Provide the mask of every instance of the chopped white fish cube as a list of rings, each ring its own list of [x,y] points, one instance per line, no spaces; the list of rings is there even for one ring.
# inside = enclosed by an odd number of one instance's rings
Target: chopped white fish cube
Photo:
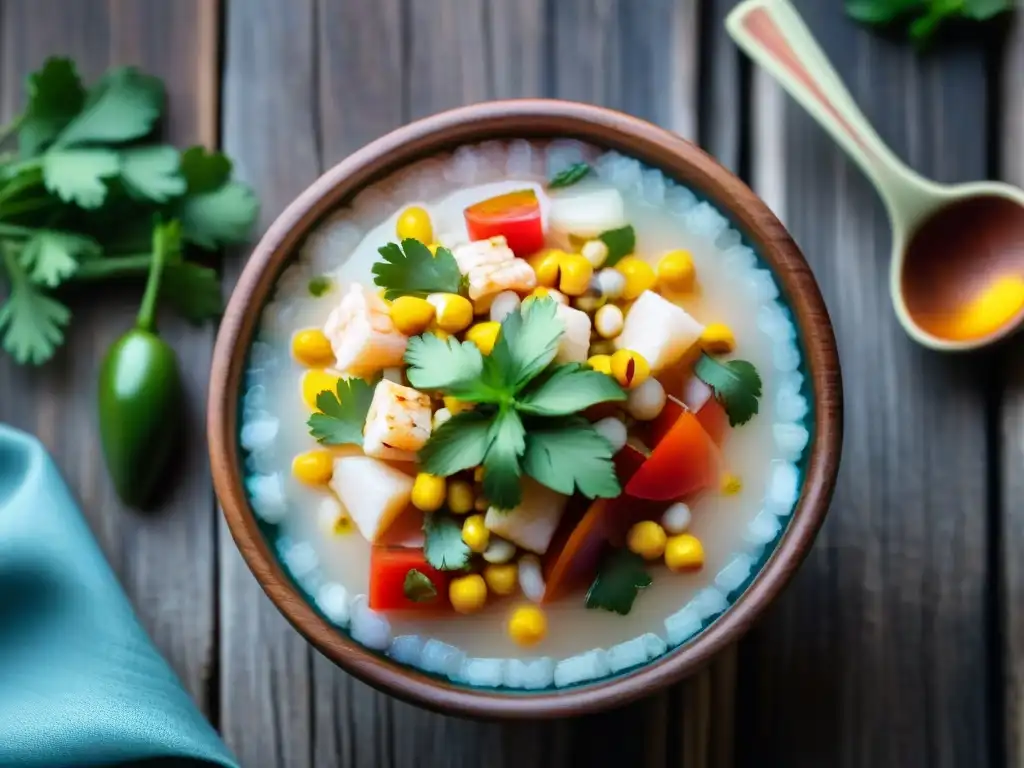
[[[350,620],[350,605],[348,592],[344,586],[335,582],[328,582],[320,587],[317,591],[315,601],[318,608],[330,622],[337,626],[343,627],[347,626]]]
[[[287,511],[283,485],[280,474],[275,473],[268,475],[256,475],[248,478],[245,483],[250,496],[252,506],[256,514],[267,523],[278,523],[283,519]]]
[[[499,687],[503,684],[505,660],[498,658],[467,658],[463,663],[459,679],[470,685],[478,687]]]
[[[429,639],[425,644],[422,651],[420,665],[423,670],[430,673],[440,675],[454,679],[460,675],[465,653],[456,647],[435,639]]]
[[[400,663],[412,666],[420,666],[422,654],[425,643],[425,639],[418,635],[403,635],[394,638],[388,650],[388,656]]]
[[[713,587],[707,587],[696,594],[689,604],[690,606],[694,608],[702,619],[707,619],[717,615],[725,611],[728,606],[728,602],[725,596],[717,589]]]
[[[376,386],[364,427],[363,451],[367,456],[402,461],[414,461],[417,452],[430,438],[432,416],[431,401],[429,396],[415,389],[383,378]]]
[[[246,421],[240,431],[240,442],[243,448],[252,452],[264,451],[272,446],[278,434],[279,428],[279,419],[264,412],[260,414],[258,418]]]
[[[739,588],[749,577],[754,564],[752,559],[747,553],[741,553],[732,559],[715,577],[715,585],[726,594],[730,593]]]
[[[355,376],[366,376],[390,367],[401,366],[408,339],[395,328],[387,303],[369,287],[354,283],[339,305],[330,313],[324,327],[324,334],[329,339],[336,358],[336,368],[343,373]]]
[[[407,474],[375,458],[364,456],[346,456],[335,459],[333,475],[330,485],[363,536],[372,543],[377,541],[395,519],[409,505],[414,479]]]
[[[782,453],[784,458],[794,461],[801,456],[809,440],[809,433],[807,429],[799,424],[783,423],[773,424],[773,435],[776,448]]]
[[[509,290],[521,293],[527,293],[536,287],[536,275],[532,267],[524,260],[516,257],[503,236],[497,236],[486,240],[476,241],[457,247],[452,251],[461,273],[467,277],[469,298],[474,301]]]
[[[568,501],[567,497],[529,478],[524,478],[522,482],[522,499],[520,505],[510,510],[489,509],[485,517],[485,525],[488,530],[517,545],[522,548],[540,555],[545,554],[566,507]]]
[[[623,331],[615,340],[615,348],[632,350],[645,357],[653,373],[677,363],[699,340],[704,327],[681,307],[651,291],[645,291],[634,303],[627,314]]]
[[[555,360],[561,363],[582,363],[587,360],[590,346],[591,325],[591,318],[585,312],[559,303],[556,307],[556,316],[565,325],[565,330],[560,340]]]
[[[596,649],[559,661],[556,665],[554,673],[554,682],[556,686],[562,687],[597,679],[608,675],[610,671],[605,651],[601,649]]]
[[[608,648],[606,654],[606,658],[610,671],[614,673],[643,664],[648,660],[646,645],[644,637],[637,637]]]
[[[768,544],[775,539],[781,529],[781,523],[778,517],[769,509],[762,509],[748,525],[744,537],[748,541],[757,546]]]
[[[653,633],[646,633],[642,637],[648,660],[652,660],[664,654],[667,650],[667,644],[665,640],[659,636]]]
[[[505,668],[504,684],[507,688],[529,690],[540,690],[552,686],[554,679],[555,660],[549,657],[542,657],[535,659],[508,659]]]
[[[541,564],[539,558],[533,554],[525,554],[518,560],[518,579],[520,588],[526,598],[535,602],[540,602],[544,595],[546,587]]]
[[[553,197],[549,217],[549,225],[554,232],[585,238],[594,238],[607,231],[620,228],[626,225],[625,207],[622,196],[618,190],[609,188],[591,189],[584,191],[568,191]]]
[[[770,470],[765,502],[767,507],[772,510],[775,514],[784,516],[790,513],[799,495],[799,471],[793,463],[782,461],[773,461]]]
[[[353,599],[351,606],[350,633],[354,640],[373,650],[385,651],[391,643],[391,629],[389,621],[385,616],[370,609],[366,597],[361,595]]]
[[[667,643],[671,646],[678,646],[699,632],[703,623],[698,611],[692,605],[688,605],[677,612],[669,616],[664,623],[666,631]]]

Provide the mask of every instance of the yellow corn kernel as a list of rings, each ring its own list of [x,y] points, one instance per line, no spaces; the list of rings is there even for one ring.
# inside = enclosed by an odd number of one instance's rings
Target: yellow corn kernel
[[[469,327],[473,319],[474,312],[472,303],[461,295],[449,293],[436,293],[428,296],[426,300],[433,305],[436,311],[435,323],[437,327],[451,334],[458,333]]]
[[[483,578],[479,573],[453,578],[449,585],[449,598],[454,610],[460,613],[466,614],[478,611],[486,604],[487,586]]]
[[[446,501],[447,483],[445,478],[421,472],[417,474],[411,494],[412,505],[425,512],[432,512],[438,510]]]
[[[402,240],[411,238],[426,244],[433,242],[433,230],[429,213],[421,207],[412,206],[403,210],[400,214],[396,224],[396,235]]]
[[[733,332],[727,325],[720,323],[714,323],[706,325],[699,339],[699,344],[702,350],[709,354],[729,354],[735,349],[736,344]]]
[[[629,256],[618,262],[614,268],[625,277],[626,283],[623,293],[623,299],[631,300],[636,298],[645,291],[651,289],[656,283],[656,274],[650,264],[637,257]]]
[[[322,331],[318,329],[305,329],[294,333],[292,340],[292,355],[299,362],[310,367],[321,367],[332,364],[335,359],[334,353],[329,341]]]
[[[451,336],[452,334],[436,326],[436,316],[435,321],[433,321],[426,331],[436,336],[443,341],[447,341]]]
[[[465,340],[474,343],[479,349],[482,354],[489,355],[493,349],[498,337],[501,327],[500,322],[490,321],[478,323],[472,326],[466,331]]]
[[[522,646],[534,646],[546,637],[547,627],[546,616],[540,607],[529,605],[517,607],[510,617],[508,625],[508,632],[513,641]]]
[[[587,361],[588,365],[594,370],[607,375],[612,375],[612,356],[605,354],[597,354],[590,357]]]
[[[727,473],[723,475],[721,482],[721,492],[725,495],[737,495],[742,489],[742,482],[740,478],[733,474]]]
[[[514,563],[506,563],[504,564],[488,564],[483,571],[483,576],[490,591],[501,596],[507,596],[513,594],[518,586],[518,565]]]
[[[655,560],[661,557],[665,551],[667,540],[666,531],[655,521],[641,521],[631,527],[627,535],[627,545],[629,550],[647,560]]]
[[[316,400],[319,393],[327,390],[335,392],[340,377],[324,370],[310,370],[304,373],[301,382],[301,391],[304,402],[313,410],[318,410]]]
[[[535,272],[537,277],[537,281],[540,286],[550,288],[559,285],[562,261],[569,255],[561,251],[555,250],[550,250],[546,254],[535,266]]]
[[[621,386],[628,389],[633,389],[647,380],[650,375],[650,368],[648,363],[642,355],[632,350],[624,349],[615,352],[611,357],[611,373]]]
[[[474,505],[474,496],[472,488],[468,482],[461,480],[457,480],[448,484],[447,496],[448,506],[451,512],[458,514],[465,514],[471,511]]]
[[[478,514],[468,515],[463,524],[462,531],[462,540],[473,552],[480,553],[485,551],[489,543],[489,532],[484,523],[484,519],[483,515]]]
[[[688,291],[693,288],[695,276],[695,270],[691,253],[686,250],[674,250],[664,255],[660,260],[657,267],[657,278],[660,287],[676,291]]]
[[[314,485],[325,485],[331,480],[333,473],[333,457],[330,451],[320,449],[316,449],[295,456],[292,463],[292,471],[294,476],[303,483]]]
[[[568,296],[581,296],[588,290],[593,273],[593,265],[583,256],[579,254],[569,254],[562,257],[560,261],[559,286],[560,291]]]
[[[473,409],[473,403],[465,402],[461,401],[454,397],[450,396],[445,396],[442,401],[444,406],[452,416],[462,412],[468,411]]]
[[[332,532],[336,535],[345,535],[351,533],[356,529],[351,518],[348,514],[343,513],[338,516],[334,522],[332,528]]]
[[[392,302],[390,313],[391,318],[397,330],[407,336],[413,336],[421,334],[429,327],[435,316],[436,311],[434,305],[424,299],[412,296],[400,296]]]
[[[704,564],[704,549],[699,539],[692,535],[684,533],[667,539],[664,555],[666,565],[673,571],[691,571],[700,570]]]

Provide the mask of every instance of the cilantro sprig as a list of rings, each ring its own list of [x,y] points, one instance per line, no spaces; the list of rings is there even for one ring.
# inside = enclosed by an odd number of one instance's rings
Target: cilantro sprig
[[[626,394],[612,378],[578,364],[553,363],[564,328],[554,301],[547,299],[531,300],[505,318],[492,352],[484,357],[471,342],[443,341],[430,333],[410,339],[405,356],[409,381],[414,387],[439,391],[477,405],[474,410],[458,414],[436,430],[418,455],[423,472],[445,477],[482,464],[484,494],[493,506],[503,510],[516,507],[522,499],[521,480],[523,473],[567,496],[577,489],[589,498],[618,496],[621,490],[612,461],[612,447],[584,418],[572,416],[596,403],[625,400]]]
[[[927,42],[946,21],[957,19],[980,21],[988,20],[1013,9],[1014,0],[846,0],[846,9],[848,14],[859,21],[871,24],[889,24],[910,19],[909,32],[911,39],[920,44]]]
[[[629,614],[640,590],[650,587],[652,581],[642,557],[626,549],[618,549],[610,552],[602,561],[597,575],[586,595],[585,602],[587,609],[601,609],[623,615]]]
[[[432,293],[459,293],[463,283],[463,278],[453,254],[447,248],[439,247],[434,255],[426,245],[414,239],[404,239],[401,244],[390,243],[378,249],[383,261],[376,262],[372,269],[375,284],[385,289],[385,298],[391,300],[404,295],[424,297]]]
[[[87,89],[70,59],[52,58],[27,78],[25,110],[6,126],[0,126],[0,345],[20,363],[41,364],[52,358],[73,318],[58,293],[71,283],[147,276],[153,258],[153,222],[180,223],[181,246],[168,250],[160,296],[190,321],[199,322],[218,316],[221,308],[219,277],[214,269],[188,261],[188,246],[211,251],[246,240],[259,207],[250,188],[231,180],[232,164],[226,156],[196,146],[184,152],[158,141],[153,134],[165,110],[164,83],[131,67],[112,69]]]
[[[459,571],[468,568],[472,552],[462,539],[462,525],[448,513],[425,513],[423,528],[425,536],[424,553],[427,562],[435,569],[445,571]]]
[[[759,412],[759,399],[762,393],[762,381],[755,367],[750,362],[742,360],[734,360],[722,363],[704,353],[694,367],[694,374],[711,388],[728,415],[730,426],[738,426],[746,423]]]
[[[584,162],[579,162],[570,165],[553,176],[547,184],[548,189],[557,189],[569,187],[579,182],[591,173],[592,169],[588,163]]]
[[[318,412],[311,415],[307,423],[310,428],[310,433],[319,443],[327,445],[350,445],[363,446],[363,428],[374,395],[374,385],[360,378],[338,379],[335,391],[325,390],[318,393],[316,397]]]

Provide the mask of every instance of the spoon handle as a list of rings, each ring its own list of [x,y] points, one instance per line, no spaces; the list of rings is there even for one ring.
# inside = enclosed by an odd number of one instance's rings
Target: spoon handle
[[[726,21],[727,32],[745,52],[779,82],[832,136],[869,177],[893,215],[905,220],[915,218],[927,204],[933,185],[910,169],[889,150],[859,109],[795,8],[786,0],[745,0],[730,13]]]

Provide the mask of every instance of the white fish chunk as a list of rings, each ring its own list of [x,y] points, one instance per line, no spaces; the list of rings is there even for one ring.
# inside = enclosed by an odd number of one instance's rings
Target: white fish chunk
[[[492,532],[528,551],[541,555],[546,552],[567,505],[569,498],[529,478],[524,477],[522,483],[522,500],[519,506],[511,510],[503,511],[493,508],[489,509],[485,517],[485,526]]]
[[[461,273],[469,279],[469,298],[475,302],[510,289],[519,293],[528,293],[536,287],[536,275],[532,267],[524,260],[516,257],[503,236],[496,236],[486,240],[476,241],[456,247],[453,252]]]
[[[365,455],[377,458],[401,461],[414,461],[418,450],[426,443],[431,434],[432,410],[429,396],[415,389],[383,378],[376,386],[364,427],[363,451]]]
[[[585,312],[559,303],[556,307],[556,317],[564,323],[565,330],[560,340],[555,360],[561,363],[582,363],[587,360],[590,345],[591,325],[591,319]]]
[[[372,543],[378,541],[388,528],[409,504],[414,480],[407,474],[375,458],[356,455],[337,458],[334,463],[334,471],[330,485],[363,536]]]
[[[336,358],[336,368],[343,373],[354,376],[365,377],[387,368],[402,365],[408,338],[395,328],[387,303],[371,289],[360,284],[353,284],[339,304],[329,315],[324,327],[324,333],[330,342]]]
[[[626,317],[623,331],[615,340],[616,349],[628,349],[640,354],[645,358],[654,373],[677,363],[700,339],[704,326],[679,306],[651,291],[645,291],[633,304]]]

